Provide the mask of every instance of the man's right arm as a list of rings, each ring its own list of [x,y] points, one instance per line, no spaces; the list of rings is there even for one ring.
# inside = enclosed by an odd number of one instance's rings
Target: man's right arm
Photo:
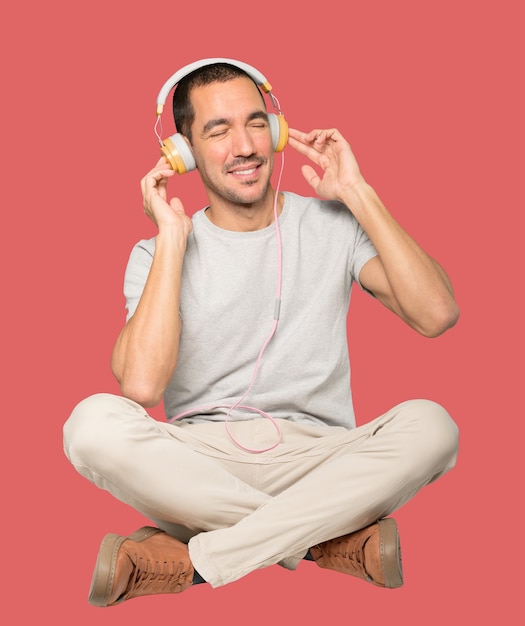
[[[181,202],[175,198],[168,203],[166,196],[167,179],[174,173],[162,157],[157,164],[141,181],[145,212],[154,222],[159,230],[156,240],[154,258],[143,292],[136,310],[120,334],[113,349],[111,364],[113,372],[119,383],[123,395],[146,407],[154,406],[159,403],[176,367],[181,329],[181,321],[179,313],[182,268],[187,238],[192,229],[191,219],[186,215]]]

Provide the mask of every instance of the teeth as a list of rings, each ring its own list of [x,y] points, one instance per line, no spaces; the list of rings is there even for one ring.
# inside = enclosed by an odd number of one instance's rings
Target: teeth
[[[245,170],[241,170],[236,172],[236,174],[245,175],[251,174],[251,173],[255,172],[256,168],[250,168],[252,169]]]

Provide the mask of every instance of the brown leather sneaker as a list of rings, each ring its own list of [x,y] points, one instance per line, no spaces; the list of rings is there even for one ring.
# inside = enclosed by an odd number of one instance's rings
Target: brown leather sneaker
[[[322,543],[311,548],[310,552],[315,561],[320,567],[330,569],[358,577],[380,587],[395,588],[402,586],[403,582],[400,542],[396,523],[393,518],[386,518],[355,532]]]
[[[187,546],[159,529],[145,526],[127,537],[114,534],[107,534],[102,541],[97,558],[88,599],[90,604],[102,607],[112,606],[135,597],[147,595],[169,593],[179,593],[192,585],[194,570],[190,560]]]

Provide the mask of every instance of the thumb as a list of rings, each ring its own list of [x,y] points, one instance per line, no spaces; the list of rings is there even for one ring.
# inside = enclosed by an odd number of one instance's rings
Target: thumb
[[[175,197],[171,199],[169,203],[172,210],[178,213],[185,213],[183,205],[179,198]]]
[[[304,165],[300,168],[305,179],[312,188],[316,190],[321,180],[319,176],[315,171],[310,165]]]

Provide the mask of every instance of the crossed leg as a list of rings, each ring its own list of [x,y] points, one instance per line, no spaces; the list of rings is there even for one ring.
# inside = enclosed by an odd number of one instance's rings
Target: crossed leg
[[[192,563],[200,574],[213,586],[229,583],[258,568],[278,563],[293,569],[311,546],[362,528],[391,513],[411,498],[422,487],[453,467],[457,451],[457,428],[444,409],[433,402],[418,400],[402,403],[375,420],[353,430],[305,425],[282,420],[283,441],[275,450],[259,455],[240,450],[227,436],[223,423],[189,424],[170,424],[153,420],[138,404],[117,396],[99,394],[79,403],[64,428],[66,454],[78,471],[94,483],[156,522],[165,531],[187,541]],[[268,438],[267,421],[260,419],[234,423],[239,438],[256,448],[262,447]]]

